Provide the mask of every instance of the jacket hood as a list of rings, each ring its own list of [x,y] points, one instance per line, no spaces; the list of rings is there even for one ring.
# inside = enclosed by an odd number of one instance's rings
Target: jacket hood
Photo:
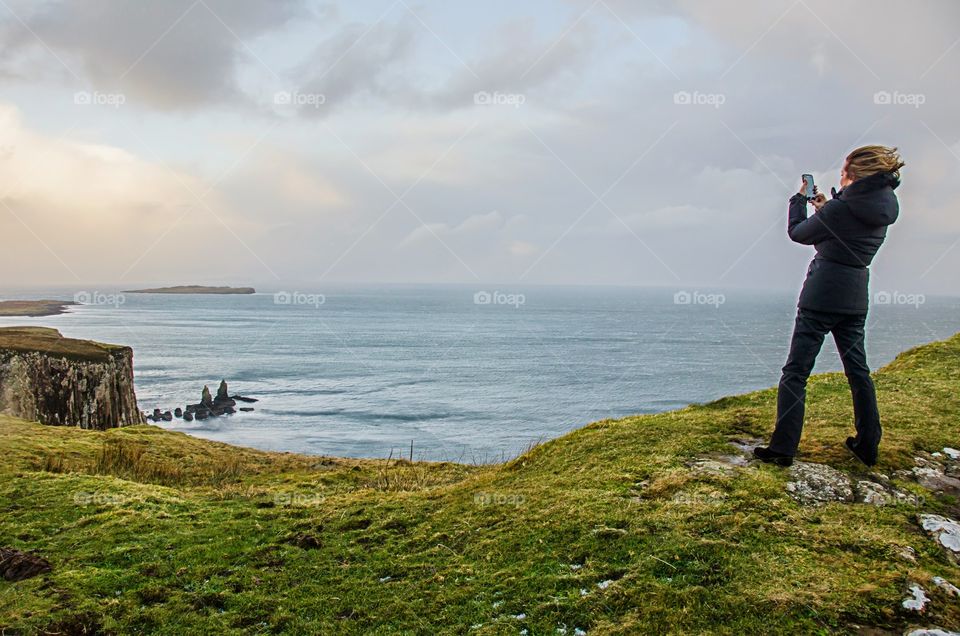
[[[897,197],[894,191],[900,184],[899,179],[892,173],[878,173],[855,181],[840,191],[837,196],[847,204],[851,214],[863,223],[875,226],[885,226],[893,224],[897,220],[899,213],[899,205]]]

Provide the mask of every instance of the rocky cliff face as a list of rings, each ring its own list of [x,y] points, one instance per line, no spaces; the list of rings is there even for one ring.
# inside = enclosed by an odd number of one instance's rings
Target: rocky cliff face
[[[40,327],[0,327],[0,413],[53,425],[67,425],[99,430],[145,422],[137,404],[133,380],[133,351],[129,347],[65,338],[55,329]]]

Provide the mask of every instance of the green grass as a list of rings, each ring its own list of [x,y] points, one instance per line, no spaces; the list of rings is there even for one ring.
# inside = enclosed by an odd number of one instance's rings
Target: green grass
[[[67,307],[78,303],[72,301],[50,300],[0,300],[0,317],[35,317],[56,315],[67,312]]]
[[[785,491],[786,471],[769,465],[753,465],[729,475],[694,475],[684,463],[709,451],[726,451],[733,436],[767,436],[774,416],[775,391],[767,390],[661,414],[595,422],[501,464],[487,466],[306,456],[262,452],[209,442],[145,425],[100,432],[51,427],[0,417],[5,460],[0,471],[0,544],[38,552],[53,563],[53,573],[14,584],[0,582],[0,627],[20,633],[392,633],[553,634],[559,626],[595,634],[700,633],[854,633],[857,625],[899,634],[910,624],[960,629],[960,607],[928,582],[938,574],[960,586],[960,569],[918,528],[916,514],[925,511],[957,515],[957,501],[925,494],[924,504],[799,506]],[[960,335],[904,353],[875,375],[885,427],[879,471],[912,467],[914,452],[958,445],[960,436]],[[849,391],[842,374],[812,377],[801,459],[825,463],[855,475],[863,472],[844,452],[841,441],[852,432]],[[920,582],[933,600],[925,616],[909,616],[899,607],[910,582]],[[916,563],[897,556],[906,545],[916,549]]]
[[[57,329],[46,327],[24,326],[0,327],[0,351],[5,350],[27,353],[39,351],[53,356],[66,358],[83,362],[108,362],[111,358],[111,352],[128,348],[123,346],[63,337]]]

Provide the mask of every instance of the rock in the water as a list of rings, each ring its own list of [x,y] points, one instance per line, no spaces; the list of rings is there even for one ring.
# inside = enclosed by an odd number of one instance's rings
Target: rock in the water
[[[912,585],[909,589],[910,595],[908,598],[902,601],[903,608],[908,610],[920,612],[923,612],[929,600],[924,591],[919,585]]]
[[[254,403],[259,401],[255,398],[246,397],[238,395],[235,395],[230,398],[236,401],[240,401],[250,403]]]
[[[252,407],[239,407],[239,411],[244,412],[253,412],[255,409]]]
[[[190,422],[194,421],[194,414],[191,412],[185,412],[183,416],[184,420]]]
[[[213,400],[209,388],[205,385],[202,391],[201,400],[200,404],[208,407],[213,405]]]
[[[960,553],[960,524],[953,520],[939,515],[931,514],[920,514],[919,518],[922,528],[926,531],[944,547],[954,554]]]
[[[173,420],[173,414],[169,411],[167,411],[163,413],[162,418],[163,420],[168,422]]]
[[[13,582],[27,579],[52,570],[50,563],[39,556],[8,547],[1,547],[0,552],[0,575],[4,580]]]
[[[183,411],[181,407],[176,407],[174,411],[174,416],[180,419],[183,415]]]
[[[226,381],[222,379],[217,392],[216,398],[218,401],[229,400],[228,387]]]

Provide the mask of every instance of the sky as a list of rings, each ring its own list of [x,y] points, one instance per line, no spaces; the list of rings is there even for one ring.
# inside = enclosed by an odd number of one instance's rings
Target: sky
[[[556,0],[471,2],[244,0],[89,0],[84,2],[0,0],[0,267],[7,285],[252,284],[267,288],[362,283],[562,284],[799,289],[813,248],[791,243],[786,235],[787,200],[799,187],[800,173],[812,173],[825,190],[837,184],[844,155],[861,144],[898,146],[904,159],[900,215],[872,268],[873,289],[930,294],[960,294],[960,120],[960,4],[952,0],[770,0],[721,3],[710,0]]]

